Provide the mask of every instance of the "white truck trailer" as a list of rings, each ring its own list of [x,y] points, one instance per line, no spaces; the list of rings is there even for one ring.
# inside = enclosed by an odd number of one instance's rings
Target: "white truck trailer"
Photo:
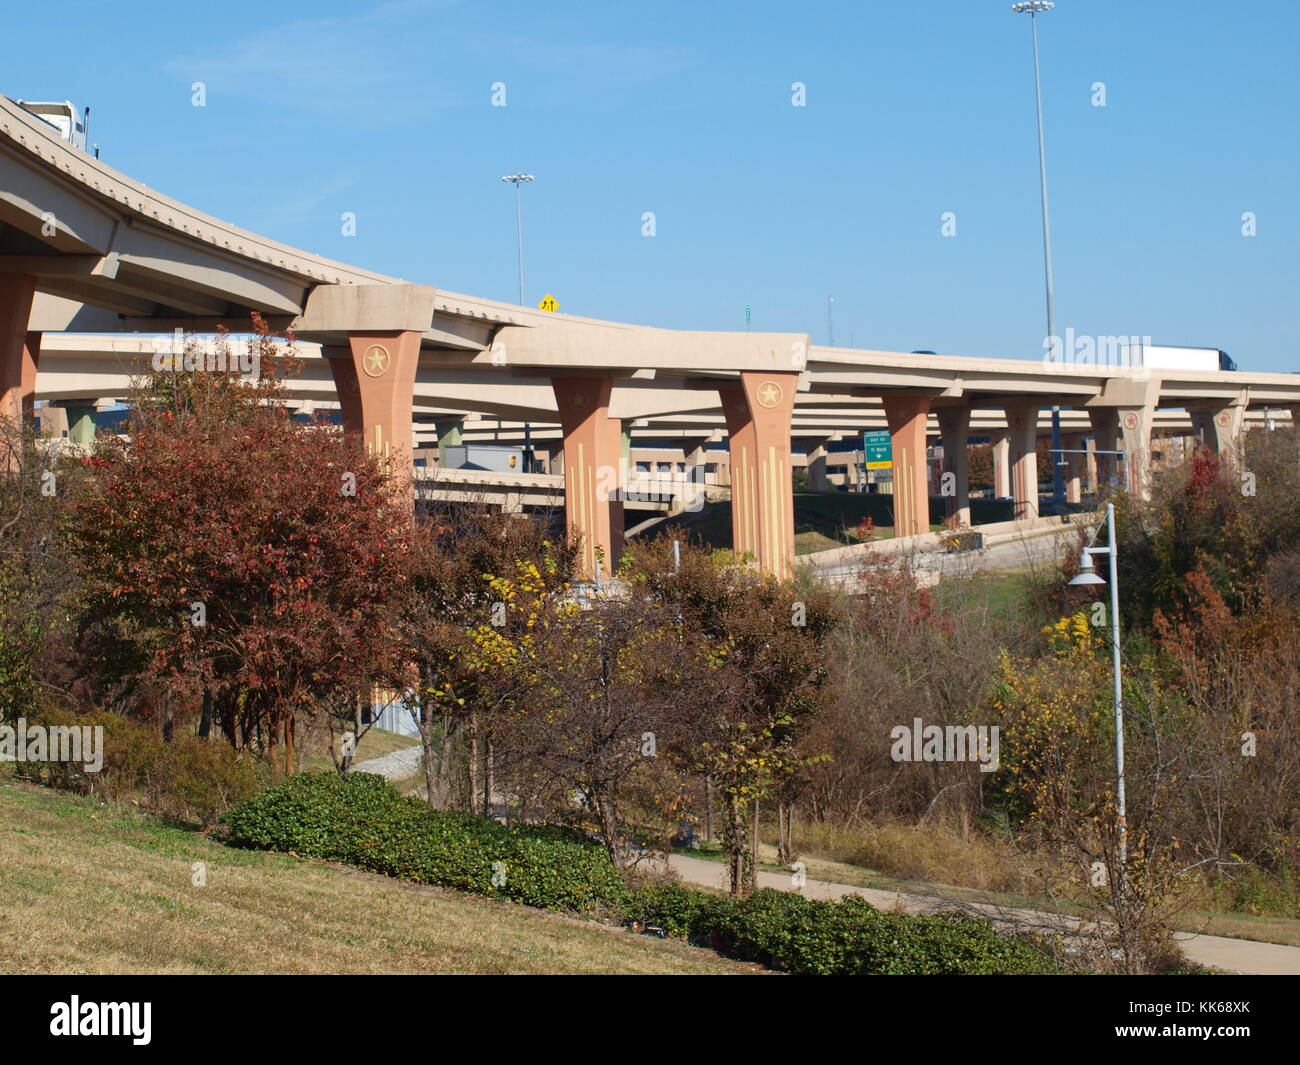
[[[1191,370],[1212,372],[1237,370],[1237,366],[1227,353],[1216,348],[1153,345],[1141,343],[1123,348],[1123,364],[1161,370]]]

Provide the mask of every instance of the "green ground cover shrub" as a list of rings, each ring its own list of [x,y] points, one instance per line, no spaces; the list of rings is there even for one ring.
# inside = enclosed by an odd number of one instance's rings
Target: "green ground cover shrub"
[[[735,958],[757,962],[794,974],[1019,974],[1052,972],[1051,964],[1032,943],[998,935],[988,921],[955,915],[918,917],[880,912],[858,896],[831,903],[765,888],[740,901],[673,882],[653,882],[631,889],[600,846],[557,826],[503,826],[492,820],[459,812],[435,811],[419,800],[399,795],[384,778],[368,774],[313,773],[296,776],[240,804],[223,818],[227,843],[342,862],[394,877],[508,899],[533,906],[597,916],[618,916],[648,925]]]
[[[619,909],[628,895],[622,875],[609,861],[603,848],[572,833],[550,826],[503,826],[495,821],[463,812],[437,811],[417,799],[399,795],[384,778],[369,774],[310,773],[298,775],[239,805],[224,817],[227,842],[238,846],[287,852],[345,863],[401,879],[503,898],[541,908],[597,914]]]

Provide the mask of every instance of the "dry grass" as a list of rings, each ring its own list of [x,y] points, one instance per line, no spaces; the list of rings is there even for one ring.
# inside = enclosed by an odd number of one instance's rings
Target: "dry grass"
[[[677,942],[652,940],[598,924],[277,855],[231,849],[196,834],[167,827],[151,817],[85,799],[0,779],[0,897],[5,898],[7,930],[0,944],[0,973],[461,973],[733,974],[762,971]],[[206,863],[207,887],[192,886],[193,862]]]
[[[1017,856],[1011,847],[986,834],[972,832],[964,835],[957,829],[937,821],[923,828],[888,822],[853,830],[822,823],[796,823],[795,850],[835,862],[862,867],[902,880],[956,883],[969,888],[987,891],[1015,891],[1024,886],[1016,872]]]
[[[865,887],[924,895],[937,894],[952,899],[1050,911],[1059,906],[1065,913],[1084,914],[1087,908],[1062,901],[1053,904],[1040,895],[1035,877],[1033,856],[1020,853],[1009,844],[987,834],[971,832],[966,838],[954,827],[938,822],[922,828],[886,823],[857,830],[816,823],[796,826],[795,847],[810,878]],[[1209,890],[1193,893],[1189,907],[1173,916],[1175,930],[1295,946],[1300,946],[1300,920],[1281,915],[1226,912],[1215,908],[1215,898]],[[777,870],[775,845],[760,845],[760,862]]]

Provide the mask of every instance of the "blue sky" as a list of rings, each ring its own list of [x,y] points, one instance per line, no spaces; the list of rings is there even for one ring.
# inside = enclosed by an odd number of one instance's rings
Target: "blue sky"
[[[93,107],[91,134],[109,165],[206,212],[312,252],[456,291],[513,301],[517,296],[513,190],[499,176],[523,169],[538,177],[524,192],[528,302],[553,292],[566,312],[677,328],[742,329],[748,304],[755,329],[806,331],[827,342],[826,296],[833,293],[835,342],[863,347],[1038,358],[1045,329],[1029,21],[1000,0],[767,3],[359,2],[190,4],[53,1],[5,18],[31,19],[31,46],[8,51],[0,93]],[[1295,2],[1062,0],[1040,23],[1059,332],[1150,335],[1154,342],[1224,347],[1246,370],[1300,370],[1300,204],[1300,78],[1293,52],[1300,25]],[[191,106],[193,82],[206,83],[206,107]],[[791,106],[792,83],[806,84],[806,107]],[[957,235],[941,236],[941,215],[955,212]],[[356,213],[356,236],[341,235],[341,214]],[[506,107],[492,107],[492,83],[506,84]],[[1257,236],[1243,237],[1241,215],[1256,214]],[[1105,83],[1106,107],[1093,107],[1093,83]],[[655,212],[656,235],[641,235],[645,211]]]

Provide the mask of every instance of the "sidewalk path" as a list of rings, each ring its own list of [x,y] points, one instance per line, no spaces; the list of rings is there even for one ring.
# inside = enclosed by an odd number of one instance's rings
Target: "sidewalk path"
[[[859,887],[809,878],[800,893],[810,898],[833,900],[856,893],[878,908],[920,914],[957,910],[987,917],[1004,930],[1064,933],[1072,931],[1076,924],[1074,919],[1055,914],[949,899],[938,896],[912,894]],[[1300,975],[1300,947],[1272,944],[1208,935],[1179,932],[1174,936],[1187,958],[1196,963],[1242,974],[1279,975]],[[723,890],[727,889],[727,867],[720,862],[674,854],[669,856],[668,863],[685,881]],[[790,875],[761,871],[757,875],[758,886],[793,891]]]
[[[350,771],[377,774],[391,781],[407,780],[421,772],[423,749],[421,745],[417,745],[393,751],[388,754],[352,765]]]

